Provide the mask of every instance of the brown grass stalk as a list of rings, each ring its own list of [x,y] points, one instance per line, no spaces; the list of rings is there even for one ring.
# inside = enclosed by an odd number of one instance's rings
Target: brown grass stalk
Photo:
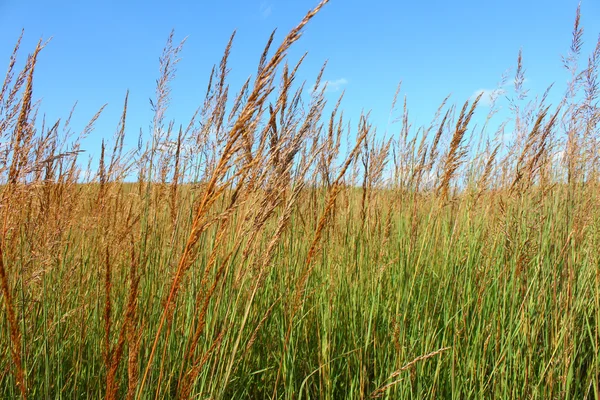
[[[270,91],[269,87],[275,69],[282,60],[291,45],[298,40],[304,27],[329,0],[323,0],[317,7],[309,12],[296,28],[291,31],[268,63],[262,70],[256,81],[254,88],[244,108],[229,134],[229,139],[223,150],[219,161],[205,190],[202,200],[198,206],[190,234],[173,279],[169,293],[165,302],[163,311],[143,376],[138,394],[138,398],[142,395],[164,325],[170,312],[174,300],[178,292],[183,275],[189,266],[197,242],[205,227],[204,216],[210,206],[222,192],[222,189],[217,188],[217,184],[226,173],[229,162],[238,149],[238,140],[247,133],[248,125],[255,115],[262,107],[267,95]]]
[[[405,371],[411,368],[419,362],[424,361],[431,358],[441,354],[446,351],[452,347],[445,347],[435,351],[418,357],[409,362],[389,376],[386,380],[390,380],[395,378]],[[380,387],[375,390],[371,393],[371,398],[376,398],[384,396],[385,391],[402,381],[402,379],[400,379]]]

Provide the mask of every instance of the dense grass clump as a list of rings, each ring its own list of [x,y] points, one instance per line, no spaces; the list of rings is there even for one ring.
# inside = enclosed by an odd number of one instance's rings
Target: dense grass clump
[[[286,54],[322,3],[275,47],[271,36],[255,75],[233,96],[226,81],[231,40],[220,64],[214,68],[204,102],[190,122],[181,125],[166,121],[166,108],[181,46],[170,37],[161,59],[152,131],[136,150],[125,147],[127,99],[113,140],[101,146],[98,170],[86,170],[79,159],[81,139],[90,132],[101,110],[79,136],[70,134],[67,123],[41,123],[33,93],[33,78],[40,42],[20,72],[14,71],[19,45],[15,49],[0,94],[0,134],[6,146],[0,154],[0,300],[0,398],[255,398],[502,398],[569,399],[600,398],[600,216],[598,70],[600,43],[582,71],[577,65],[582,38],[578,11],[570,54],[564,62],[574,78],[560,104],[548,105],[546,95],[532,100],[523,93],[523,65],[519,56],[510,106],[511,122],[489,135],[490,126],[474,128],[480,97],[456,108],[443,102],[430,125],[417,130],[411,126],[405,102],[398,134],[387,138],[377,133],[365,114],[349,126],[337,103],[328,114],[320,75],[311,90],[294,80],[302,61],[287,65]],[[503,140],[510,125],[510,141]]]

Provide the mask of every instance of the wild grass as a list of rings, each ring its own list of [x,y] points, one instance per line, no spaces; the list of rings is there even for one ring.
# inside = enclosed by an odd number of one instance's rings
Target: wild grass
[[[179,125],[165,118],[181,46],[170,36],[160,62],[152,130],[134,150],[126,147],[128,95],[113,140],[102,143],[97,170],[85,169],[80,158],[81,140],[90,133],[102,109],[79,135],[73,133],[68,122],[40,120],[40,104],[33,101],[34,71],[43,43],[39,43],[20,71],[14,71],[20,47],[17,42],[0,95],[0,136],[5,144],[0,154],[0,275],[2,310],[0,321],[0,394],[1,398],[286,398],[484,398],[583,399],[600,398],[600,231],[598,70],[600,42],[583,67],[578,66],[583,38],[578,9],[571,49],[564,61],[573,78],[560,104],[547,104],[547,94],[533,98],[523,90],[524,68],[519,54],[510,106],[511,124],[503,123],[494,136],[472,125],[480,97],[456,108],[444,100],[429,126],[414,129],[404,100],[398,133],[382,137],[365,114],[352,126],[341,111],[341,99],[327,112],[322,69],[311,89],[295,79],[303,59],[288,65],[287,52],[326,1],[321,2],[276,46],[271,35],[255,75],[233,95],[226,80],[233,37],[210,78],[205,100],[189,123]],[[497,108],[492,105],[485,127]],[[505,142],[506,129],[514,140]]]

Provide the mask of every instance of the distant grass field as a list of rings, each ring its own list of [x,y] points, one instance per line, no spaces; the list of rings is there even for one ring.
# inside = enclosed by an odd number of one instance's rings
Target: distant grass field
[[[180,48],[170,36],[161,59],[162,74],[157,83],[153,130],[137,149],[125,149],[127,98],[115,138],[102,146],[98,170],[88,171],[79,156],[80,138],[92,130],[96,115],[80,137],[67,138],[62,123],[41,125],[33,93],[34,68],[41,45],[32,53],[22,71],[15,71],[16,47],[0,97],[0,134],[7,147],[0,154],[0,284],[0,398],[215,399],[353,399],[376,398],[401,399],[600,399],[600,216],[598,70],[600,47],[577,69],[581,37],[578,11],[567,68],[573,68],[573,81],[561,104],[553,105],[522,95],[523,70],[519,56],[511,105],[514,139],[509,143],[472,125],[480,98],[455,107],[444,102],[428,128],[410,127],[406,108],[401,107],[399,133],[387,139],[376,133],[365,114],[349,130],[339,104],[325,114],[325,89],[317,84],[312,92],[293,80],[299,66],[285,56],[321,3],[279,45],[269,42],[254,79],[234,94],[227,85],[227,60],[232,43],[211,77],[206,99],[195,119],[181,126],[164,119]]]

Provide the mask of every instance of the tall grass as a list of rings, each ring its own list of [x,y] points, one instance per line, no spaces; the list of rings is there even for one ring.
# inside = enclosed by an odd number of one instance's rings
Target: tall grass
[[[366,113],[349,125],[338,101],[327,113],[322,69],[313,86],[296,82],[303,59],[289,65],[286,53],[325,2],[313,9],[277,46],[271,35],[254,76],[234,94],[227,83],[228,58],[233,46],[233,35],[219,64],[213,69],[204,101],[189,123],[180,125],[166,119],[172,82],[182,47],[170,36],[160,61],[151,134],[141,137],[137,149],[126,148],[128,93],[113,140],[102,143],[97,171],[86,170],[80,158],[81,140],[91,132],[101,109],[79,135],[73,133],[68,122],[39,120],[40,104],[34,101],[34,71],[43,43],[39,43],[21,71],[16,71],[20,40],[14,49],[0,94],[0,136],[4,146],[0,154],[0,285],[3,303],[0,324],[0,397],[5,398],[425,398],[600,398],[600,233],[598,68],[600,61],[600,41],[582,68],[578,63],[583,38],[578,9],[571,48],[563,62],[573,78],[560,104],[547,104],[547,93],[534,99],[523,90],[524,66],[519,54],[510,106],[510,120],[489,136],[497,92],[483,128],[473,127],[480,97],[457,108],[444,99],[430,124],[416,130],[409,119],[406,99],[401,108],[399,134],[379,135]],[[396,114],[399,92],[391,107]]]

